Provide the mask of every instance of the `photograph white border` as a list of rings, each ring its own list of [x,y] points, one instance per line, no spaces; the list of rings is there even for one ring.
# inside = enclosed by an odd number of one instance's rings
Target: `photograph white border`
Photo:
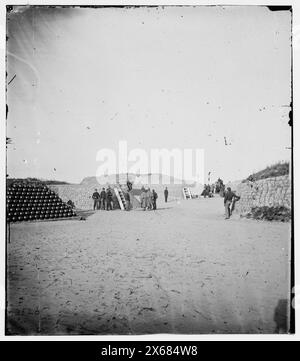
[[[299,246],[297,246],[298,232],[297,224],[300,225],[300,192],[298,188],[294,189],[294,218],[295,274],[295,280],[296,290],[295,294],[296,316],[296,335],[254,335],[250,334],[228,335],[187,335],[161,334],[134,336],[117,336],[113,335],[103,336],[5,336],[5,229],[6,225],[5,220],[5,204],[6,190],[5,186],[6,172],[6,144],[5,140],[6,134],[5,69],[6,34],[6,5],[24,5],[25,1],[13,1],[1,0],[0,11],[0,104],[1,113],[0,132],[1,137],[0,150],[1,183],[0,202],[0,227],[1,231],[0,256],[0,340],[13,341],[21,340],[32,341],[48,340],[69,341],[133,341],[205,341],[209,340],[218,341],[222,340],[231,341],[259,340],[262,341],[272,340],[279,341],[300,341],[300,320],[299,316],[300,306],[299,298],[300,290],[300,267],[296,260],[299,260]],[[293,8],[293,106],[294,122],[293,126],[294,142],[294,185],[300,184],[300,168],[299,164],[300,156],[300,143],[295,141],[299,139],[300,131],[300,127],[295,120],[299,118],[299,83],[300,76],[299,72],[300,56],[300,3],[296,1],[276,0],[270,1],[266,0],[262,2],[245,0],[233,1],[227,2],[223,4],[218,1],[210,1],[206,2],[194,1],[154,1],[89,1],[91,0],[53,1],[49,0],[44,3],[41,1],[31,0],[26,4],[35,5],[72,5],[76,6],[83,5],[146,5],[182,5],[186,6],[191,5],[284,5],[291,5]]]

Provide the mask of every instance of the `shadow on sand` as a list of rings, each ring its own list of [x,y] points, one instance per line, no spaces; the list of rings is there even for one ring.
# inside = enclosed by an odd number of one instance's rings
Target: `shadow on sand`
[[[82,220],[88,219],[87,218],[95,213],[95,211],[91,210],[83,210],[77,209],[75,210],[77,217],[82,218]]]
[[[288,318],[288,309],[289,305],[287,299],[280,299],[275,309],[274,314],[274,321],[276,324],[275,333],[288,333],[289,331]]]

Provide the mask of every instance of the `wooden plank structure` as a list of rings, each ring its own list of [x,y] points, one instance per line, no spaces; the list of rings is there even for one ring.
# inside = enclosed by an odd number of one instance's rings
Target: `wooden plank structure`
[[[118,202],[120,206],[121,210],[126,210],[126,203],[124,193],[120,187],[115,187],[114,189]]]
[[[183,195],[184,199],[192,199],[192,195],[189,187],[183,187],[182,192],[183,190]]]

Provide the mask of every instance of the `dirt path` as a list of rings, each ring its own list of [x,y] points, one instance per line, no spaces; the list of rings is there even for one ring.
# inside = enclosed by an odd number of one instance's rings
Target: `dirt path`
[[[160,209],[155,212],[134,211],[130,212],[114,211],[99,211],[83,221],[65,221],[12,224],[11,229],[11,242],[8,246],[8,331],[15,334],[96,334],[129,333],[133,334],[148,333],[270,333],[277,332],[276,327],[284,327],[289,284],[290,224],[262,222],[236,219],[224,220],[221,198],[215,198],[159,204]]]

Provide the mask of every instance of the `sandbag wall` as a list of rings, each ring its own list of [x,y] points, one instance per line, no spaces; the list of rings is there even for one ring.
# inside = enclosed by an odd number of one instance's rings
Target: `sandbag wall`
[[[291,181],[289,175],[282,176],[263,179],[253,182],[248,181],[243,183],[238,184],[235,189],[237,193],[241,198],[236,204],[236,212],[240,213],[241,215],[246,214],[255,208],[262,207],[268,208],[275,207],[281,207],[287,209],[291,209]]]

